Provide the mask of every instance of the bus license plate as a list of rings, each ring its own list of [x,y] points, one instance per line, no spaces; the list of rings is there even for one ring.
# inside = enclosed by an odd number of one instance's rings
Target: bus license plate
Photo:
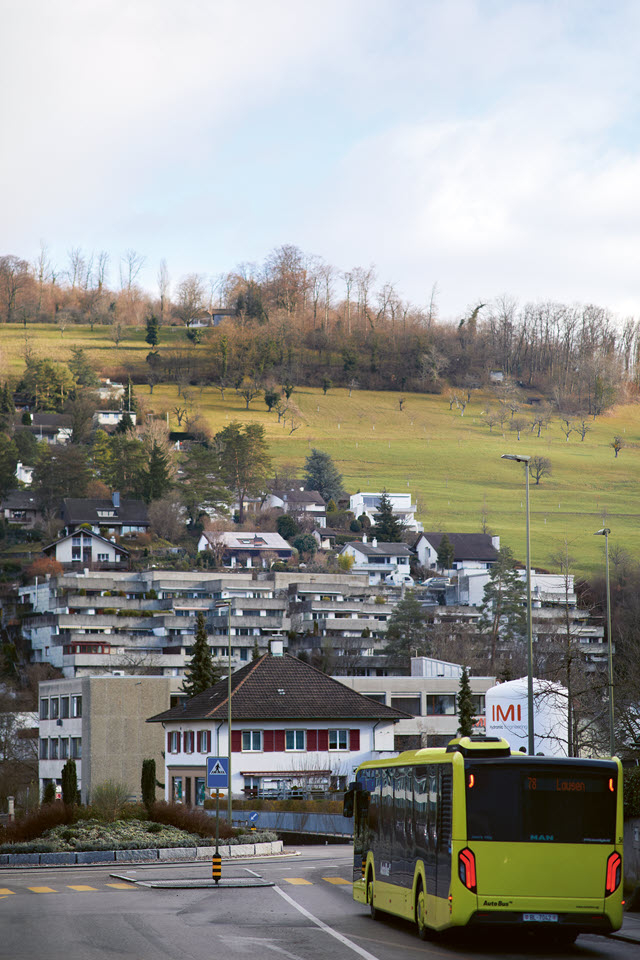
[[[523,921],[528,922],[558,922],[558,914],[542,913],[525,913],[523,916]]]

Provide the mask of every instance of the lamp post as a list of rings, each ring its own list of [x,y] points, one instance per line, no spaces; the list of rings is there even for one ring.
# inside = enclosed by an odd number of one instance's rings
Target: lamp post
[[[527,666],[528,727],[528,752],[532,757],[535,752],[534,727],[533,673],[533,652],[532,629],[530,547],[530,516],[529,493],[529,464],[532,457],[516,454],[504,454],[501,458],[524,464],[525,472],[526,496],[526,580]]]
[[[232,656],[230,618],[231,614],[231,600],[219,601],[215,604],[216,608],[227,607],[227,628],[228,650],[228,756],[228,824],[231,828],[232,820],[232,703],[231,696],[232,690],[231,681],[232,665],[231,667]]]
[[[598,531],[593,535],[603,535],[605,539],[606,588],[607,633],[608,653],[609,725],[609,744],[610,756],[613,757],[615,752],[614,713],[613,665],[611,625],[610,588],[608,537],[611,531],[608,527],[604,527]]]

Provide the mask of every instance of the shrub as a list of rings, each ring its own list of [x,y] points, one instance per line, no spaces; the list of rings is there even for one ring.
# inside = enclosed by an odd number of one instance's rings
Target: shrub
[[[49,804],[53,803],[56,799],[56,786],[53,782],[49,781],[45,786],[43,793],[42,804]]]
[[[148,833],[153,834],[161,833],[163,828],[161,823],[153,822],[148,825],[147,830]]]
[[[142,764],[141,783],[142,801],[148,812],[156,800],[156,763],[154,759],[145,759]]]
[[[0,843],[14,843],[30,841],[38,838],[46,831],[56,826],[69,824],[73,822],[73,808],[65,806],[62,802],[58,801],[41,806],[38,810],[8,825],[0,832]]]
[[[151,806],[150,817],[154,822],[174,826],[184,831],[204,837],[214,837],[216,830],[215,818],[210,816],[203,810],[190,808],[180,804],[170,804],[164,801],[158,801]],[[226,820],[219,819],[219,837],[224,838],[232,838],[236,833]]]
[[[640,817],[640,768],[636,767],[623,770],[623,784],[624,820],[636,817]]]
[[[113,780],[109,780],[95,786],[91,799],[91,806],[94,813],[100,818],[109,821],[114,821],[119,818],[127,802],[129,794],[129,788],[124,784]]]

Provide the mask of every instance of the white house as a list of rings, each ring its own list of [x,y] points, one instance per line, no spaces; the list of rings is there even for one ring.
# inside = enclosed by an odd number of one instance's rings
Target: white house
[[[125,415],[128,414],[134,426],[136,425],[137,417],[136,413],[132,411],[118,410],[97,410],[93,416],[93,422],[96,427],[100,429],[112,429],[117,427]]]
[[[77,529],[44,547],[43,552],[48,556],[66,566],[74,566],[85,568],[106,568],[112,566],[126,568],[129,558],[129,552],[110,539],[102,536],[89,529]]]
[[[346,544],[340,553],[354,558],[353,573],[368,573],[370,585],[381,583],[389,574],[410,574],[410,565],[411,551],[406,543],[398,543],[378,542],[375,537],[369,542],[366,533],[361,541],[353,541]]]
[[[500,537],[487,534],[446,533],[454,551],[453,560],[450,570],[488,570],[497,562],[500,545]],[[422,567],[426,569],[437,569],[437,556],[444,532],[422,532],[414,544],[414,550]]]
[[[403,522],[407,530],[419,532],[423,530],[423,525],[416,520],[415,515],[417,508],[416,504],[412,503],[410,493],[385,493],[391,503],[394,516]],[[373,525],[375,522],[375,515],[379,509],[379,504],[382,492],[358,492],[350,497],[350,509],[357,518],[365,514]]]
[[[321,495],[316,491],[307,491],[302,487],[294,487],[286,489],[279,489],[271,491],[265,499],[262,509],[278,509],[291,514],[295,517],[310,517],[318,527],[326,528],[326,505]]]
[[[198,542],[198,552],[219,552],[225,565],[234,568],[238,566],[253,567],[267,567],[274,559],[285,561],[291,558],[294,552],[289,543],[277,533],[249,532],[244,531],[232,532],[204,531]]]
[[[298,659],[281,653],[281,644],[272,642],[272,651],[232,674],[231,788],[233,795],[285,787],[311,786],[323,789],[342,789],[353,776],[354,769],[363,761],[388,756],[394,752],[394,726],[409,714],[370,700]],[[228,757],[228,682],[224,680],[175,708],[149,718],[149,723],[162,723],[166,733],[165,783],[168,787],[168,798],[191,805],[202,804],[206,794],[206,756]]]

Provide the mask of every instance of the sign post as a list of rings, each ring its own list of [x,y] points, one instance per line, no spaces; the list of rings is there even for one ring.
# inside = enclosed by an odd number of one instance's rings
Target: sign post
[[[221,858],[219,852],[219,802],[221,793],[218,787],[223,786],[227,783],[228,769],[227,758],[213,757],[207,757],[207,765],[206,786],[211,792],[211,797],[215,794],[216,804],[216,816],[215,853],[212,858],[212,878],[217,885],[221,877]]]

